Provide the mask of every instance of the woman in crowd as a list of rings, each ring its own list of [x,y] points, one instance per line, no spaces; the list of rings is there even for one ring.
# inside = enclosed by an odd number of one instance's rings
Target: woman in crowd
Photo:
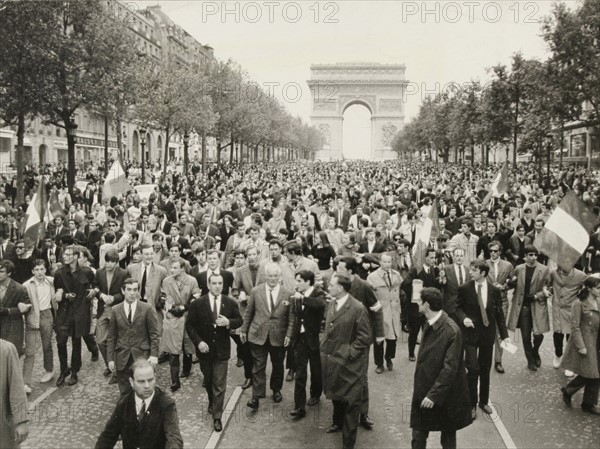
[[[315,241],[311,252],[314,259],[317,263],[322,278],[325,284],[327,284],[333,272],[332,267],[332,261],[336,256],[335,250],[333,248],[330,244],[327,234],[323,231],[322,231],[315,235]]]
[[[219,229],[220,233],[220,237],[221,239],[219,244],[220,246],[220,251],[225,251],[227,243],[230,237],[234,235],[236,232],[235,226],[234,228],[232,217],[229,215],[224,215],[222,220],[222,224]]]
[[[574,301],[571,313],[571,337],[568,341],[561,365],[566,370],[572,371],[578,375],[561,389],[563,400],[567,406],[571,407],[572,396],[580,389],[584,387],[583,400],[581,406],[583,411],[594,414],[600,415],[600,407],[598,407],[598,396],[600,385],[599,363],[600,357],[599,349],[600,307],[600,277],[591,276],[585,280],[578,299]]]

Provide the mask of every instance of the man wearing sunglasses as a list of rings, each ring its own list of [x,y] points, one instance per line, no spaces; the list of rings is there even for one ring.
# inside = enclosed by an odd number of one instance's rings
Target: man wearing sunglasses
[[[487,261],[490,268],[487,278],[488,282],[500,290],[502,302],[502,308],[505,318],[508,313],[508,300],[507,293],[509,289],[507,283],[514,275],[514,266],[509,262],[500,258],[502,251],[502,246],[500,242],[496,240],[488,243],[488,249],[490,257]],[[499,373],[504,373],[505,371],[502,365],[502,358],[503,350],[500,345],[501,339],[499,333],[497,333],[495,345],[494,364],[495,370]]]

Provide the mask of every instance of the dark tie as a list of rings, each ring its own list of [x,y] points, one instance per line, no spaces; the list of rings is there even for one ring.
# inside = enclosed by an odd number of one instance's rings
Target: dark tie
[[[334,314],[336,314],[338,309],[338,300],[334,300],[333,306],[333,310]]]
[[[145,266],[142,266],[143,273],[141,286],[140,295],[141,300],[145,302],[146,285],[147,277],[147,270]]]
[[[482,317],[483,324],[486,328],[489,324],[486,311],[485,308],[482,297],[481,288],[481,284],[477,283],[477,292],[478,300],[482,316]]]
[[[141,422],[146,412],[146,404],[144,400],[142,402],[142,406],[138,415],[137,414],[138,422]]]
[[[272,291],[270,288],[269,293],[270,303],[271,309],[271,313],[273,313],[275,308],[275,305]]]
[[[390,289],[392,288],[392,284],[391,277],[389,272],[390,271],[386,272],[387,281],[388,285],[389,290]]]
[[[132,324],[132,307],[130,304],[128,310],[128,315],[127,317],[129,324]]]
[[[458,267],[459,275],[458,281],[459,285],[462,285],[464,281],[462,269],[462,266],[460,266]]]
[[[213,311],[213,317],[215,321],[217,320],[218,316],[217,297],[213,297],[213,308],[212,313]]]

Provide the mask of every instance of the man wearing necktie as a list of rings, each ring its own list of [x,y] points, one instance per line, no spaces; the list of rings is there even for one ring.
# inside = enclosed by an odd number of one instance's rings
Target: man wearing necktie
[[[460,326],[456,312],[458,297],[458,288],[466,282],[470,281],[469,269],[463,265],[465,251],[461,248],[455,248],[452,254],[453,263],[444,267],[446,283],[443,292],[444,299],[443,310],[447,313],[449,317],[456,321]]]
[[[382,253],[380,260],[380,268],[367,277],[367,281],[373,289],[378,300],[382,307],[383,319],[383,324],[385,336],[385,358],[387,369],[391,371],[393,367],[392,359],[395,359],[396,349],[396,343],[398,338],[401,334],[400,313],[400,305],[401,287],[402,279],[399,272],[392,269],[392,256],[388,253]],[[384,356],[384,343],[374,344],[374,358],[376,366],[376,373],[380,374],[384,372],[383,364]]]
[[[509,341],[502,305],[500,290],[488,282],[486,278],[489,272],[489,266],[484,260],[476,259],[470,263],[470,274],[472,280],[459,287],[457,308],[456,312],[463,334],[465,353],[465,359],[472,411],[472,418],[476,419],[476,408],[478,401],[478,392],[477,388],[479,380],[479,407],[487,414],[492,414],[492,409],[488,404],[489,398],[490,376],[493,349],[496,337],[497,328],[503,341]]]
[[[272,370],[270,381],[270,387],[273,392],[273,401],[277,403],[282,401],[281,389],[283,384],[285,350],[289,345],[292,337],[295,320],[295,312],[289,301],[292,292],[281,285],[282,277],[281,267],[276,263],[270,262],[265,265],[265,274],[266,282],[259,285],[252,290],[244,316],[244,323],[241,329],[240,338],[242,342],[249,341],[253,360],[252,387],[252,399],[246,404],[250,408],[256,410],[259,406],[259,399],[266,397],[266,369],[267,357],[271,356]]]
[[[131,391],[131,386],[129,379],[131,374],[130,370],[135,361],[140,358],[146,359],[155,366],[158,362],[159,331],[156,313],[149,304],[139,301],[139,283],[136,279],[128,278],[123,282],[122,291],[124,301],[115,306],[111,310],[107,343],[108,368],[112,371],[116,370],[119,389],[122,397]]]
[[[501,259],[500,255],[502,252],[502,246],[499,241],[495,240],[488,244],[488,250],[491,258],[487,262],[490,268],[490,271],[487,277],[488,282],[500,290],[502,301],[502,308],[505,318],[508,316],[508,301],[507,292],[509,288],[507,284],[509,280],[513,278],[514,272],[514,267],[509,261]],[[497,336],[495,344],[494,361],[495,370],[499,373],[504,373],[505,371],[502,365],[502,358],[503,350],[500,345],[501,339],[500,335],[497,331]]]
[[[120,436],[124,448],[137,448],[156,449],[167,448],[178,449],[183,448],[183,441],[179,427],[179,420],[175,400],[157,387],[154,367],[147,360],[139,359],[132,365],[132,372],[129,381],[133,391],[121,398],[95,445],[96,449],[114,448]]]
[[[214,422],[213,426],[215,431],[219,432],[223,429],[221,420],[226,389],[228,362],[231,352],[230,331],[239,328],[242,324],[242,320],[236,300],[222,294],[223,288],[223,277],[219,274],[213,274],[208,279],[209,293],[190,304],[186,324],[186,330],[196,349],[203,375],[208,398],[208,412],[212,414]]]
[[[294,393],[294,410],[289,414],[297,418],[303,418],[306,414],[305,407],[307,403],[306,399],[307,367],[310,362],[311,380],[309,406],[315,405],[319,402],[322,391],[322,375],[319,345],[319,335],[324,315],[326,304],[325,294],[319,286],[315,286],[315,274],[308,270],[301,270],[296,273],[296,291],[293,296],[292,306],[295,308],[296,318],[292,343],[296,364],[295,386]]]

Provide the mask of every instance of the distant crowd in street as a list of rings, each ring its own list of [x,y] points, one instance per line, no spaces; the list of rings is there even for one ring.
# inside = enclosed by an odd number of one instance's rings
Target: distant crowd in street
[[[266,367],[269,357],[273,366],[268,386],[274,403],[281,402],[284,381],[295,382],[292,416],[300,420],[325,397],[333,401],[332,423],[327,433],[342,432],[343,448],[354,448],[359,425],[369,431],[376,426],[369,413],[369,358],[372,345],[375,379],[395,369],[397,345],[407,334],[408,361],[416,363],[411,418],[413,448],[424,448],[430,431],[441,431],[442,447],[456,447],[456,431],[469,425],[480,413],[493,414],[489,396],[491,369],[504,374],[503,352],[516,349],[508,334],[519,329],[524,366],[535,373],[543,364],[539,351],[545,336],[551,332],[554,356],[546,362],[565,373],[564,385],[555,389],[569,408],[576,392],[583,388],[582,411],[599,415],[600,229],[595,228],[585,252],[570,272],[562,271],[535,242],[565,193],[572,189],[597,216],[600,210],[600,171],[555,165],[540,179],[535,166],[522,164],[509,169],[508,191],[488,202],[487,195],[501,166],[356,161],[325,161],[266,162],[211,166],[205,175],[197,163],[186,170],[162,170],[147,196],[135,190],[102,201],[103,168],[91,166],[70,194],[64,165],[25,169],[25,201],[17,203],[15,179],[0,178],[0,334],[1,342],[2,382],[31,394],[31,382],[54,383],[59,387],[77,385],[82,364],[82,339],[94,362],[102,364],[107,384],[119,389],[121,398],[95,447],[113,447],[121,437],[124,447],[182,447],[176,400],[156,384],[154,366],[169,363],[172,392],[178,391],[198,360],[214,430],[220,432],[229,366],[244,369],[243,389],[253,389],[247,407],[256,411],[267,394]],[[31,245],[23,239],[22,222],[43,173],[47,191],[58,199],[43,237]],[[5,416],[9,407],[2,411],[2,447],[13,447],[27,437],[27,415]],[[419,256],[415,249],[435,201],[439,217],[426,247]],[[42,347],[44,375],[33,380],[37,352]],[[56,349],[60,367],[53,366]],[[138,420],[137,430],[127,423]]]

